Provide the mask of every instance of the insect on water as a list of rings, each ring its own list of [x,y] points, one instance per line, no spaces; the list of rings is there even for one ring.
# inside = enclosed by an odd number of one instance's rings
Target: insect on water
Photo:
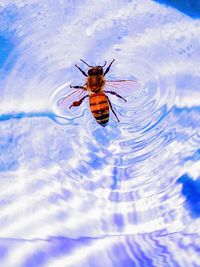
[[[106,65],[106,60],[103,66],[92,66],[88,64],[88,63],[81,59],[82,62],[86,64],[89,68],[88,72],[83,71],[79,66],[75,64],[76,67],[80,70],[83,75],[87,77],[86,83],[83,85],[74,86],[70,85],[70,88],[74,88],[75,90],[71,92],[67,95],[58,101],[58,106],[65,109],[68,107],[70,109],[73,107],[79,107],[84,100],[89,97],[89,104],[92,114],[98,123],[102,126],[106,126],[109,120],[110,109],[111,110],[119,123],[119,118],[114,110],[107,94],[112,94],[126,102],[126,99],[122,96],[117,93],[122,93],[126,90],[131,90],[137,84],[137,80],[124,80],[106,81],[105,76],[109,71],[111,66],[115,60],[114,58],[107,67],[105,71],[103,69]],[[76,96],[77,94],[77,99],[69,104],[68,103],[71,98]]]

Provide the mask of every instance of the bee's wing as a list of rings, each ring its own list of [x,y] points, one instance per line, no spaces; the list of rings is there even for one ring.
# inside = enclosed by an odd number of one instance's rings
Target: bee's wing
[[[123,97],[128,97],[134,94],[141,86],[140,82],[137,80],[117,80],[115,81],[106,81],[105,86],[105,91],[110,92],[108,91],[114,92]]]
[[[70,107],[73,103],[74,101],[78,101],[82,98],[88,94],[88,91],[83,89],[76,89],[61,97],[57,102],[57,106],[59,110],[60,113],[63,114],[67,112]]]

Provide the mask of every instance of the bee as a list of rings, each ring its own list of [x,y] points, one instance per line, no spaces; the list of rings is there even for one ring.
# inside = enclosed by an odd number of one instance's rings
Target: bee
[[[126,102],[127,101],[125,98],[118,94],[117,90],[125,91],[122,89],[127,89],[134,86],[138,82],[135,80],[123,80],[109,81],[105,80],[105,76],[109,71],[115,59],[113,59],[104,71],[104,67],[106,66],[107,62],[105,61],[104,65],[92,66],[83,60],[81,58],[80,60],[90,68],[87,73],[83,70],[76,64],[75,65],[83,75],[87,77],[86,83],[83,85],[74,86],[70,85],[70,88],[74,88],[75,90],[71,92],[66,96],[62,98],[58,101],[58,106],[66,108],[67,104],[67,99],[72,95],[79,93],[79,99],[73,102],[69,105],[69,109],[80,106],[85,99],[89,97],[89,104],[92,115],[101,126],[106,126],[109,120],[110,114],[110,110],[112,111],[116,118],[118,122],[120,121],[116,113],[113,108],[110,100],[107,94],[112,94]],[[82,93],[85,96],[80,97]],[[113,90],[106,90],[110,88]]]

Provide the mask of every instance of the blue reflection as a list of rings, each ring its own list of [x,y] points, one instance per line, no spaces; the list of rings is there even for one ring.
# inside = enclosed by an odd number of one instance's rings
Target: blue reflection
[[[186,207],[190,210],[192,218],[196,218],[200,216],[200,176],[198,179],[194,180],[187,174],[183,174],[177,181],[183,185],[182,189],[182,193],[183,195],[186,199]]]
[[[124,225],[125,227],[124,221],[123,214],[117,213],[113,215],[113,220],[115,225],[116,224],[119,229],[123,229]]]
[[[3,121],[5,121],[15,119],[31,118],[40,117],[48,117],[53,120],[55,119],[56,115],[54,113],[50,112],[21,112],[17,113],[13,113],[1,114],[0,117],[0,122]]]
[[[196,150],[194,154],[190,157],[189,157],[185,160],[192,160],[194,162],[198,161],[199,159],[200,161],[200,149]]]
[[[22,265],[22,266],[26,267],[31,266],[47,266],[44,264],[48,261],[52,261],[50,260],[59,257],[70,255],[72,252],[77,250],[83,246],[85,246],[89,245],[92,240],[93,239],[87,238],[72,239],[59,236],[61,237],[51,237],[47,239],[49,240],[43,240],[44,244],[43,248],[37,251],[34,251],[33,254],[28,257],[27,258]]]
[[[113,261],[113,266],[119,267],[123,266],[130,267],[135,266],[134,263],[135,259],[129,257],[126,252],[125,247],[120,244],[115,244],[113,247],[113,251],[114,255],[118,255],[117,256]],[[150,266],[152,265],[147,265]],[[141,262],[140,264],[142,264]]]
[[[14,45],[10,39],[5,38],[5,37],[0,35],[0,66],[1,68],[8,57],[9,53],[10,54],[14,47]]]
[[[198,0],[153,0],[159,3],[171,6],[175,8],[193,18],[199,18],[200,16],[200,1]]]
[[[1,26],[0,31],[0,68],[2,68],[7,60],[12,51],[16,48],[17,42],[17,38],[15,34],[15,30],[12,27],[17,17],[17,10],[15,5],[11,5],[6,8],[1,10],[0,11],[0,22]],[[13,64],[12,63],[14,62],[11,62],[5,66],[5,71],[7,71],[11,68]]]
[[[35,251],[31,256],[27,258],[23,265],[24,267],[27,266],[27,267],[30,266],[44,266],[44,265],[48,258],[48,254],[46,252],[42,251]]]
[[[7,248],[3,246],[0,246],[0,263],[2,259],[3,261],[3,257],[4,259],[7,254]]]

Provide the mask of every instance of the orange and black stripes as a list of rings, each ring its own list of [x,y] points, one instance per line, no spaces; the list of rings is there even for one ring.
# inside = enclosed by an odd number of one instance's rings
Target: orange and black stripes
[[[109,120],[109,104],[106,95],[103,93],[98,93],[94,94],[91,94],[89,98],[90,108],[93,115],[97,122],[103,126],[105,126]]]

